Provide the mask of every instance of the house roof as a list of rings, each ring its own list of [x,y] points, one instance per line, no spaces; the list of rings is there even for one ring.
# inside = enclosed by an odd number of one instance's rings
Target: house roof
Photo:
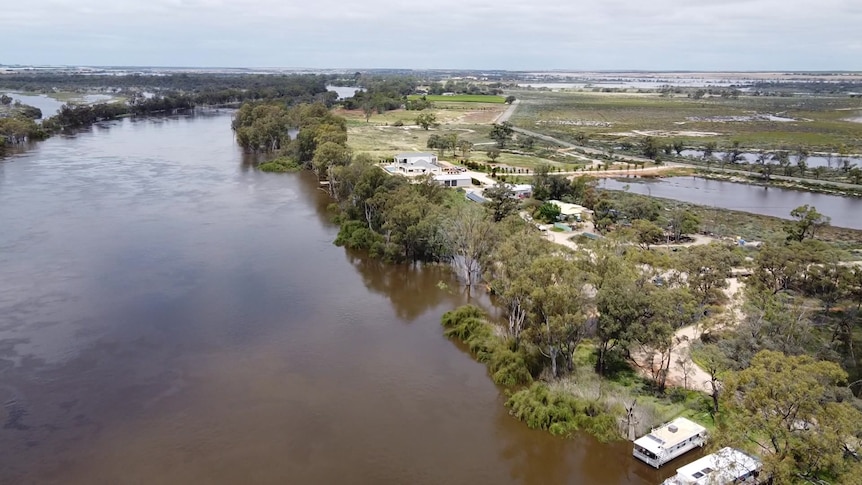
[[[676,470],[679,477],[698,484],[709,484],[716,483],[721,484],[730,483],[735,479],[760,468],[761,463],[758,459],[738,450],[729,447],[725,447],[717,452],[703,457]]]
[[[679,417],[672,421],[652,430],[649,434],[639,438],[633,443],[658,455],[663,450],[668,449],[701,433],[706,432],[704,427],[685,418]]]
[[[548,202],[555,205],[560,208],[561,214],[566,215],[577,215],[585,213],[590,213],[590,210],[580,205],[567,203],[556,200],[549,200]]]
[[[439,170],[439,167],[425,160],[418,160],[412,164],[408,165],[408,167],[419,167],[424,168],[430,171],[434,171]]]
[[[400,158],[404,157],[408,158],[419,157],[435,157],[434,153],[424,152],[404,152],[396,154],[396,158]]]

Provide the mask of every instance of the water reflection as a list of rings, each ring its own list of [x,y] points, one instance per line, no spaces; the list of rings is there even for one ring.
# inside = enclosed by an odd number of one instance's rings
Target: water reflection
[[[331,245],[337,231],[326,209],[330,202],[312,174],[267,175],[252,169],[230,135],[230,115],[123,120],[63,137],[54,137],[0,164],[0,400],[0,449],[0,483],[79,484],[106,483],[412,483],[645,483],[626,443],[608,445],[580,436],[566,441],[528,428],[507,414],[502,393],[491,382],[483,365],[441,334],[440,314],[469,301],[444,266],[390,266]],[[472,299],[487,308],[487,296]]]
[[[784,218],[789,218],[790,211],[804,204],[813,205],[822,213],[832,218],[831,224],[835,226],[862,230],[862,198],[837,196],[772,187],[764,187],[740,183],[705,179],[696,177],[668,177],[659,179],[630,178],[624,179],[605,179],[600,182],[600,187],[613,190],[627,190],[638,194],[677,200],[701,205]]]

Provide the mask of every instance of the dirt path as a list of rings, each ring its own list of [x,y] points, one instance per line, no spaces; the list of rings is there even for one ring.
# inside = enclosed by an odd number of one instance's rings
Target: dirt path
[[[515,100],[509,107],[494,120],[494,123],[498,123],[497,124],[505,122],[509,120],[516,110],[521,100]]]
[[[671,363],[667,378],[667,387],[683,387],[711,394],[710,375],[691,360],[690,351],[691,344],[701,337],[703,329],[697,325],[691,325],[677,330],[674,335],[675,348],[671,351]],[[742,289],[744,285],[735,276],[727,279],[728,287],[723,290],[729,301],[727,308],[730,318],[726,325],[736,326],[743,317],[742,308]],[[646,355],[633,353],[633,357],[641,368],[649,373]]]

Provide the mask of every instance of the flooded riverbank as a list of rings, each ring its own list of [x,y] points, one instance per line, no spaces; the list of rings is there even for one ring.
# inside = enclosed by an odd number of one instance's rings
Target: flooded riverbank
[[[633,193],[676,200],[710,207],[740,211],[788,219],[790,211],[799,206],[807,204],[817,207],[818,211],[832,218],[832,225],[854,229],[862,229],[862,198],[846,197],[771,187],[764,187],[739,183],[693,177],[671,177],[655,179],[605,179],[600,182],[599,187],[614,190],[627,190]]]
[[[5,423],[0,433],[0,483],[79,484],[136,482],[147,483],[499,483],[653,484],[673,473],[673,464],[659,473],[631,458],[631,443],[602,444],[584,435],[567,440],[529,429],[508,415],[501,393],[466,351],[442,336],[440,314],[466,302],[446,268],[385,265],[331,245],[337,231],[326,208],[330,201],[310,174],[259,174],[231,140],[230,115],[200,113],[189,117],[133,119],[98,124],[80,134],[56,136],[0,163],[0,339],[0,419]]]

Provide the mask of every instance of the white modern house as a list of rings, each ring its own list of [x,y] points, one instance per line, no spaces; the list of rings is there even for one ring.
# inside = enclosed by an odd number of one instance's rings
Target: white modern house
[[[472,185],[472,177],[469,175],[460,173],[454,174],[447,174],[434,175],[434,180],[446,187],[468,187]]]
[[[394,158],[394,162],[391,166],[387,168],[390,172],[411,176],[429,174],[440,174],[442,170],[438,163],[437,156],[431,153],[421,152],[407,152],[397,154]]]
[[[703,457],[689,464],[677,469],[677,475],[664,481],[662,485],[723,485],[756,483],[757,477],[762,466],[760,460],[736,449],[726,447],[717,452]]]
[[[704,427],[685,418],[680,417],[655,429],[634,441],[633,456],[656,468],[660,467],[670,461],[697,447],[701,447],[706,443],[707,432]]]

